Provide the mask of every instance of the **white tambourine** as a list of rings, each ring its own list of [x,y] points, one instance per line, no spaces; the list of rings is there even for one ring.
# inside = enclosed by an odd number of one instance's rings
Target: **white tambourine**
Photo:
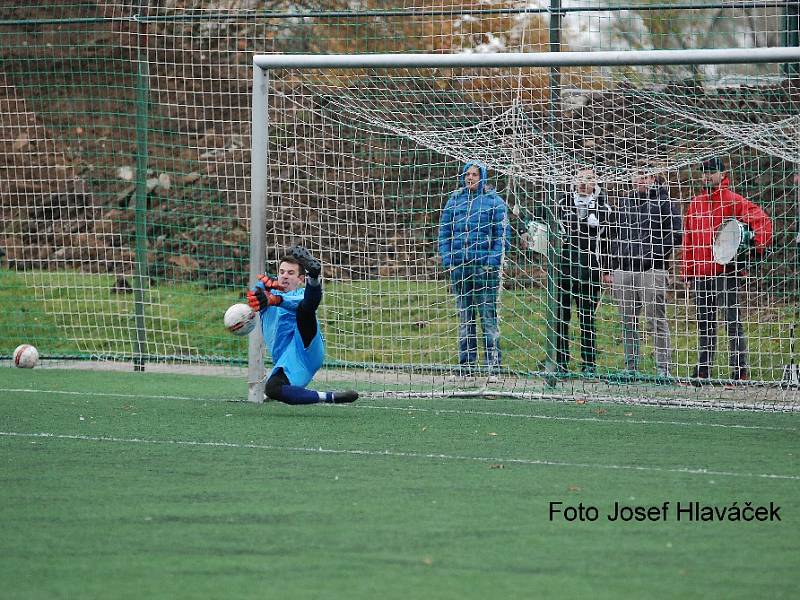
[[[715,262],[721,265],[727,265],[743,255],[753,246],[754,236],[752,232],[747,225],[735,219],[731,219],[722,223],[718,229],[712,247],[712,253]]]
[[[535,220],[531,220],[527,225],[528,243],[528,248],[534,252],[541,254],[547,254],[548,240],[548,226],[543,222]]]

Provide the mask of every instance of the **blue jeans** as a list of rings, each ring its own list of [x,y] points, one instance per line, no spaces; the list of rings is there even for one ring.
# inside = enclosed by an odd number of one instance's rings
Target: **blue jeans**
[[[500,367],[501,357],[499,345],[499,330],[496,305],[499,287],[499,269],[495,267],[477,266],[460,266],[452,268],[451,275],[452,292],[455,296],[459,320],[458,341],[460,365],[472,368],[477,364],[477,338],[476,315],[480,316],[483,335],[486,367]]]

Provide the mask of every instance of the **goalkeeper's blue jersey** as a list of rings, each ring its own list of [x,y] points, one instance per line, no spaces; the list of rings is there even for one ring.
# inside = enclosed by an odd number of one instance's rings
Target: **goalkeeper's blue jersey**
[[[317,334],[308,347],[304,347],[297,323],[296,311],[304,297],[305,287],[292,291],[284,292],[272,290],[273,294],[283,297],[282,303],[278,306],[266,307],[260,311],[262,334],[273,361],[273,373],[279,368],[283,368],[284,372],[292,385],[306,386],[321,367],[324,359],[324,340],[318,325]],[[256,284],[263,289],[263,283]]]

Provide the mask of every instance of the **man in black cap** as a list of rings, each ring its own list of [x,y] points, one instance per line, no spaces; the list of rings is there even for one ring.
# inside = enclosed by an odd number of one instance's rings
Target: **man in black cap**
[[[729,219],[736,219],[750,229],[754,236],[754,252],[761,255],[772,241],[772,223],[766,212],[758,206],[730,189],[727,171],[721,159],[713,156],[702,163],[702,180],[704,191],[693,198],[685,214],[682,262],[682,273],[694,298],[698,328],[698,362],[692,374],[695,384],[710,377],[716,348],[717,314],[719,309],[723,309],[728,331],[730,378],[735,381],[749,380],[747,343],[740,315],[738,295],[746,274],[735,261],[725,266],[714,261],[713,242],[719,227]]]

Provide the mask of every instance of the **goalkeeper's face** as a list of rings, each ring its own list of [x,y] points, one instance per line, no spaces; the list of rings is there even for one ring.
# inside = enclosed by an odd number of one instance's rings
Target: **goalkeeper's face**
[[[302,273],[301,268],[298,264],[284,261],[280,263],[278,271],[278,282],[288,291],[293,291],[299,288],[305,282],[305,275]]]

